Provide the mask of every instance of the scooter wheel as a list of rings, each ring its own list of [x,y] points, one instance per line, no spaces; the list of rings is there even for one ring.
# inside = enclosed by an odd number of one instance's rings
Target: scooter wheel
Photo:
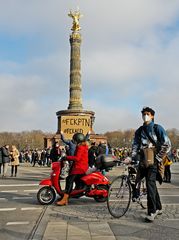
[[[48,205],[53,203],[56,197],[56,195],[55,191],[52,187],[46,186],[45,186],[40,189],[39,190],[37,194],[37,200],[38,200],[40,204],[44,205]]]
[[[94,196],[95,201],[98,202],[106,202],[107,201],[107,197],[99,196]],[[108,191],[109,189],[109,187],[105,185],[100,185],[96,187],[98,188],[97,189],[101,190],[105,190]]]
[[[95,201],[98,202],[106,202],[107,201],[107,197],[104,197],[100,196],[98,197],[94,197]]]

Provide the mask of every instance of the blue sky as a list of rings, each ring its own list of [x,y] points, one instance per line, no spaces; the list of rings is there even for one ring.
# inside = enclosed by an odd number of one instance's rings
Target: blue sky
[[[40,129],[46,132],[56,132],[57,128],[56,111],[67,109],[69,102],[69,73],[70,51],[69,36],[71,32],[72,20],[68,16],[69,9],[76,10],[78,6],[83,16],[80,21],[82,38],[81,53],[81,63],[83,108],[87,110],[94,110],[96,118],[94,128],[95,132],[100,133],[114,130],[136,128],[142,123],[140,112],[143,106],[152,106],[156,111],[156,121],[166,128],[179,128],[179,114],[176,107],[179,101],[179,72],[178,68],[179,50],[179,0],[72,0],[33,0],[29,1],[19,0],[1,0],[0,17],[0,109],[1,113],[0,122],[0,131],[18,131]]]

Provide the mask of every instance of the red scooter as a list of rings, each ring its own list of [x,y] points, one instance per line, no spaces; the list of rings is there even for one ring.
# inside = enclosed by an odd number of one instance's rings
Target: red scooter
[[[82,196],[85,196],[94,198],[97,202],[105,202],[107,199],[109,187],[110,183],[107,177],[105,176],[99,171],[95,171],[87,175],[85,175],[80,179],[81,181],[81,185],[79,189],[73,189],[69,197],[78,198]],[[55,162],[53,163],[52,164],[52,169],[51,176],[49,179],[45,179],[41,181],[39,185],[43,185],[43,187],[39,189],[38,193],[37,194],[37,198],[40,204],[46,205],[51,204],[55,201],[57,194],[62,198],[64,194],[64,190],[62,190],[60,181],[61,182],[62,178],[60,176],[62,166],[63,162]],[[104,162],[105,157],[101,156],[96,162],[98,163],[100,171],[102,168],[103,169],[108,170],[116,164],[113,157],[107,164],[104,164],[105,160]]]

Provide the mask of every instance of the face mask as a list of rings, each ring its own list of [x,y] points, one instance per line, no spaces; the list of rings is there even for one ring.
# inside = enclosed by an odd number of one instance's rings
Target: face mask
[[[150,116],[146,114],[147,115],[143,115],[142,117],[144,122],[150,122],[151,121],[151,117]]]

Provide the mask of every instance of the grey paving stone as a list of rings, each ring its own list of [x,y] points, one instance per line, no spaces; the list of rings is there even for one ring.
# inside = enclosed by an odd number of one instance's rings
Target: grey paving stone
[[[99,224],[93,223],[89,223],[89,227],[91,234],[92,237],[98,236],[102,236],[107,237],[114,236],[113,232],[112,232],[110,227],[108,223],[97,223]]]
[[[92,236],[91,240],[116,240],[115,236]]]
[[[85,239],[90,237],[89,226],[88,228],[88,223],[80,222],[79,223],[69,224],[68,225],[68,229],[67,234],[68,238],[71,236],[83,236],[84,238]]]
[[[67,236],[67,222],[49,222],[47,225],[47,227],[44,234],[43,239],[44,240],[56,240],[54,239],[66,240]]]

